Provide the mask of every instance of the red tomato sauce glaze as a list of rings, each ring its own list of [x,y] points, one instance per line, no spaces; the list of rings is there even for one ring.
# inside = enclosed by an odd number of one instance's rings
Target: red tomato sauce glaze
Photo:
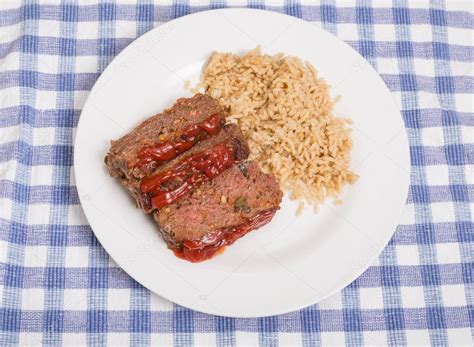
[[[249,232],[258,228],[270,222],[277,210],[268,210],[260,213],[249,219],[239,226],[217,230],[206,235],[201,240],[186,240],[178,245],[169,245],[169,247],[177,257],[194,263],[203,261],[212,258],[213,256],[222,252],[225,246],[233,244],[237,240]]]
[[[222,143],[214,147],[190,157],[184,160],[172,169],[143,179],[140,184],[140,191],[151,196],[150,202],[153,208],[162,208],[174,202],[202,183],[212,179],[234,164],[234,148],[224,143]],[[178,187],[172,190],[167,190],[162,187],[163,185],[175,181],[183,182]]]
[[[139,160],[135,167],[142,167],[155,162],[163,162],[171,160],[192,147],[198,142],[218,133],[225,123],[219,114],[214,114],[202,121],[202,122],[190,125],[184,129],[179,137],[171,141],[158,143],[155,145],[142,148],[138,153],[138,158]]]

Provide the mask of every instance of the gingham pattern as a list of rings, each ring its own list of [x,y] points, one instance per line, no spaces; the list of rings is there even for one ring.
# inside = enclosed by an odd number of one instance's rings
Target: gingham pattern
[[[354,47],[376,68],[398,101],[409,138],[412,165],[411,186],[405,213],[393,238],[378,260],[358,279],[345,289],[317,305],[285,315],[258,319],[233,319],[210,316],[173,305],[140,286],[118,268],[97,242],[81,211],[72,173],[73,135],[84,100],[100,73],[117,54],[138,36],[168,20],[196,11],[228,6],[224,1],[179,1],[153,5],[151,0],[99,4],[95,1],[46,1],[42,4],[1,0],[0,9],[0,345],[29,344],[120,344],[231,345],[360,344],[377,345],[434,344],[471,345],[474,320],[473,259],[474,146],[473,89],[473,8],[470,0],[428,3],[419,1],[324,1],[314,6],[308,1],[235,1],[232,5],[266,8],[302,18],[328,30]],[[303,37],[304,44],[312,44],[311,37]]]

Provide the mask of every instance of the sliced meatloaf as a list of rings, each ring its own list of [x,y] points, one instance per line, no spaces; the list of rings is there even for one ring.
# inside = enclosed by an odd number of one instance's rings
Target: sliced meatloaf
[[[124,178],[128,180],[135,179],[141,179],[149,174],[162,164],[190,148],[203,139],[216,135],[225,123],[225,114],[216,100],[209,96],[201,94],[197,94],[191,98],[179,98],[172,107],[144,121],[132,131],[116,141],[112,141],[111,147],[105,159],[109,172],[111,176]]]
[[[154,212],[154,218],[159,226],[164,239],[177,256],[193,262],[203,261],[210,258],[221,248],[232,243],[250,231],[259,227],[269,222],[281,203],[282,193],[273,174],[264,174],[254,161],[237,163],[211,181],[206,182],[179,200],[166,207]]]
[[[250,151],[239,127],[233,124],[228,124],[216,135],[200,142],[190,149],[157,168],[153,173],[142,179],[121,179],[122,183],[129,191],[143,210],[149,212],[157,208],[161,208],[180,198],[201,184],[216,177],[235,163],[247,158]]]

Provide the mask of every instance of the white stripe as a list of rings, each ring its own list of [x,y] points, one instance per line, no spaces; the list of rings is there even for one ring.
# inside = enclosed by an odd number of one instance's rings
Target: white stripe
[[[20,96],[19,87],[9,87],[11,88],[7,88],[0,90],[0,108],[5,108],[9,107],[18,106],[20,103]]]
[[[13,25],[0,27],[0,44],[5,44],[17,40],[21,35],[22,26],[22,22],[14,24]],[[3,7],[3,1],[2,4],[2,10],[4,10]]]
[[[4,144],[12,142],[20,140],[19,139],[20,131],[20,127],[17,125],[9,127],[1,128],[0,135],[0,144]]]

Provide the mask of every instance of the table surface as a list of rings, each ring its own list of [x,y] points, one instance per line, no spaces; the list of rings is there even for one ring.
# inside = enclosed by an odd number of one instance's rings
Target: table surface
[[[322,1],[315,6],[309,1],[169,1],[161,5],[150,0],[127,1],[101,4],[92,0],[82,1],[1,2],[0,15],[0,345],[103,344],[248,345],[362,345],[429,345],[472,345],[474,320],[473,259],[474,146],[473,87],[473,5],[468,1],[449,2],[367,1]],[[284,315],[254,319],[238,319],[210,316],[175,305],[151,293],[121,271],[96,240],[81,210],[73,176],[73,136],[85,99],[100,73],[117,54],[137,37],[166,21],[194,12],[228,5],[261,8],[286,13],[309,21],[333,33],[359,51],[381,75],[399,105],[409,139],[411,158],[411,185],[404,214],[389,245],[365,273],[345,289],[316,305]]]

